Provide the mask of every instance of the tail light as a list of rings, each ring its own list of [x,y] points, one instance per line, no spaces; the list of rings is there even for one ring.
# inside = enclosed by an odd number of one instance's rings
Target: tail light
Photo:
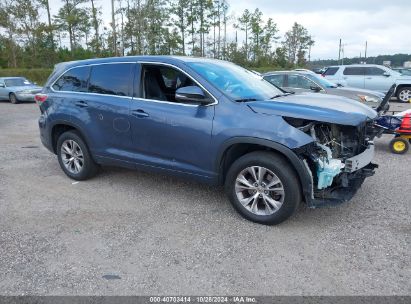
[[[40,94],[36,94],[34,98],[37,104],[40,105],[46,101],[48,97],[46,94],[38,93]]]

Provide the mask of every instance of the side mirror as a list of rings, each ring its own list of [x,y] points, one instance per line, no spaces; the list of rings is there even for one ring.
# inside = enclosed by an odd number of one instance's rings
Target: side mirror
[[[335,84],[338,86],[336,87],[342,87],[344,86],[340,83]]]
[[[3,88],[5,87],[5,84],[4,83],[0,83],[0,87]]]
[[[321,91],[321,88],[318,86],[310,86],[310,89],[315,92],[317,92]]]
[[[385,72],[384,71],[383,76],[387,77],[391,76],[391,74],[387,72]]]
[[[198,104],[205,105],[209,104],[213,102],[210,98],[208,98],[200,87],[196,86],[185,86],[187,87],[182,87],[176,90],[175,95],[175,97],[176,101],[186,103],[193,103]]]

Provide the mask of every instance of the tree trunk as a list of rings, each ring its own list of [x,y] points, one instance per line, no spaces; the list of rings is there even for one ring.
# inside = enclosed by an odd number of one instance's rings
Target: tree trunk
[[[96,12],[96,9],[94,4],[94,0],[91,0],[92,10],[93,25],[94,27],[95,32],[96,50],[97,56],[100,52],[100,43],[98,23]]]

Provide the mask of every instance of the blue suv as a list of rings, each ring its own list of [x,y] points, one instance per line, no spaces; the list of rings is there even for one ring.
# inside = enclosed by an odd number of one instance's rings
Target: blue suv
[[[86,60],[58,64],[40,94],[35,97],[41,112],[39,123],[41,138],[44,145],[57,156],[61,168],[71,179],[84,180],[95,175],[100,165],[115,165],[131,168],[168,173],[215,185],[223,185],[233,206],[247,219],[264,224],[277,224],[291,216],[300,202],[305,202],[310,208],[350,200],[366,177],[372,175],[376,166],[372,162],[374,148],[372,140],[376,133],[373,125],[378,113],[370,108],[355,101],[336,96],[315,94],[293,95],[275,87],[256,74],[229,62],[200,58],[160,56],[137,56]]]

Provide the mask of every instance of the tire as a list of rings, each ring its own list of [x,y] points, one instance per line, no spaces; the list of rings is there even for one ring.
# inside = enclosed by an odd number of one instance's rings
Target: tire
[[[402,87],[402,88],[398,90],[396,95],[397,99],[401,102],[406,103],[410,102],[411,96],[411,87]]]
[[[401,137],[396,137],[391,140],[389,145],[390,147],[391,152],[395,154],[405,154],[409,149],[409,141]]]
[[[67,131],[58,138],[56,151],[59,163],[61,168],[67,176],[75,180],[86,180],[94,176],[98,172],[98,167],[92,158],[88,148],[85,142],[77,131]]]
[[[268,152],[259,151],[257,152],[252,152],[241,157],[232,164],[228,171],[225,181],[225,189],[230,200],[235,209],[245,218],[254,222],[267,225],[276,225],[286,220],[294,213],[302,199],[300,184],[295,172],[288,162],[282,157],[276,154]],[[250,170],[254,170],[255,176],[261,172],[263,177],[253,184],[254,180]],[[250,197],[257,197],[252,200],[247,203]],[[249,187],[250,183],[254,188]],[[260,185],[256,187],[259,181]],[[277,177],[279,182],[274,178]]]
[[[14,93],[10,93],[9,96],[9,101],[13,104],[18,104],[19,102],[15,94]]]

